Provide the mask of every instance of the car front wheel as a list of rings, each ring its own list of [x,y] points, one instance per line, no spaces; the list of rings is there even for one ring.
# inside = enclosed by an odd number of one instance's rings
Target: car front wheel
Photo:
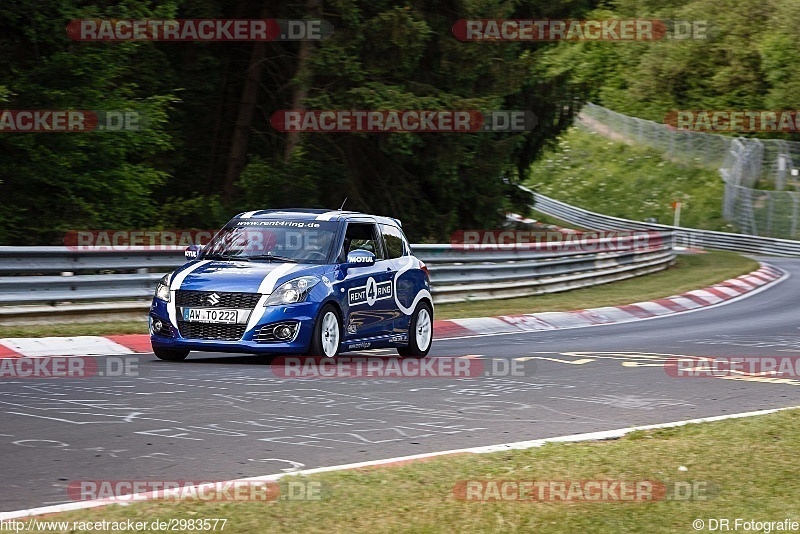
[[[422,358],[426,356],[430,350],[432,344],[433,330],[432,310],[430,305],[426,302],[420,302],[415,309],[410,322],[409,329],[409,344],[405,347],[397,347],[398,355],[405,357]]]
[[[338,354],[340,346],[341,334],[341,328],[338,313],[333,305],[327,304],[320,313],[314,328],[308,354],[312,356],[321,356],[333,358]]]

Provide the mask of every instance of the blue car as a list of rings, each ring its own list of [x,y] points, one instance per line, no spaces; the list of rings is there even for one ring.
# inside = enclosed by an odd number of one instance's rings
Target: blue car
[[[149,313],[151,344],[157,358],[180,362],[192,351],[204,351],[263,354],[304,354],[327,357],[358,349],[395,347],[401,356],[419,358],[427,356],[432,343],[433,305],[429,275],[425,264],[414,256],[398,220],[348,211],[295,209],[253,211],[239,214],[224,226],[205,247],[191,246],[186,251],[188,263],[159,280]]]

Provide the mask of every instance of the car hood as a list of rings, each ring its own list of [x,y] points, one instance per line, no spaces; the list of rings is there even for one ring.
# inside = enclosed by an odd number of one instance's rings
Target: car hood
[[[268,294],[281,284],[299,276],[322,275],[328,266],[316,264],[274,263],[263,261],[234,261],[200,260],[191,262],[174,272],[170,284],[172,290],[182,289],[184,290],[259,293]]]

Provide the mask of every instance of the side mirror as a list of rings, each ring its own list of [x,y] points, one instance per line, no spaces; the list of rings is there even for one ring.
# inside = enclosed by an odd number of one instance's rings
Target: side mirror
[[[371,252],[364,250],[354,250],[347,254],[347,260],[346,267],[350,268],[355,267],[360,267],[373,266],[375,263],[375,255]]]
[[[186,248],[185,253],[185,259],[191,261],[197,259],[202,250],[203,246],[194,244]]]

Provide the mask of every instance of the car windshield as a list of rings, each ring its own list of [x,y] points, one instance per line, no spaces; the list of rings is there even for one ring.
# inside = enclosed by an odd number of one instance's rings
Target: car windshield
[[[269,220],[236,220],[226,226],[203,249],[203,259],[232,259],[250,261],[272,261],[306,263],[324,263],[328,261],[336,235],[338,223],[327,221],[301,221],[278,219]]]

